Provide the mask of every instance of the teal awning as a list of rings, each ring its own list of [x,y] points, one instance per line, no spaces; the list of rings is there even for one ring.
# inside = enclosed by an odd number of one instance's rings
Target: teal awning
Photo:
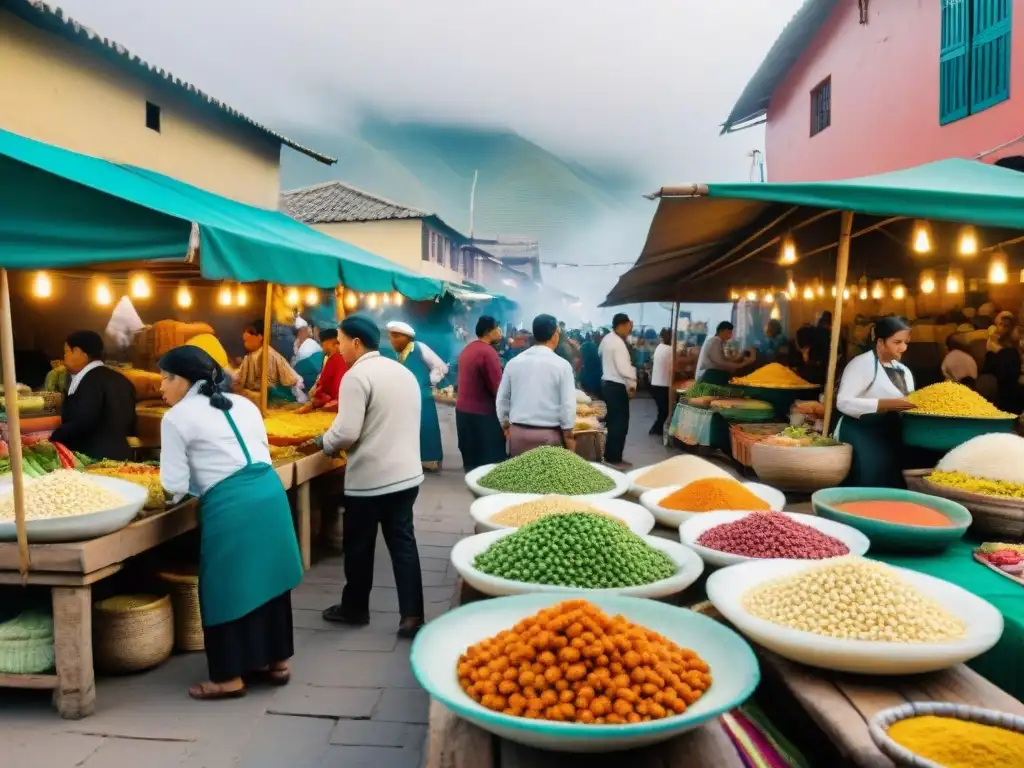
[[[199,228],[200,275],[209,280],[259,281],[330,288],[342,284],[358,292],[399,292],[413,300],[431,299],[443,292],[442,282],[421,276],[376,255],[323,234],[277,211],[262,209],[228,199],[154,172],[80,154],[0,130],[0,266],[16,269],[73,268],[102,263],[185,258],[193,223]]]
[[[949,265],[956,231],[962,223],[982,228],[982,247],[1010,240],[1024,231],[1024,173],[975,161],[948,159],[894,172],[844,180],[789,183],[728,183],[663,188],[645,245],[635,265],[621,277],[604,305],[651,301],[724,301],[731,287],[785,285],[785,270],[778,265],[778,239],[790,231],[802,260],[791,268],[797,279],[829,278],[834,273],[840,211],[855,212],[850,265],[850,280],[864,275],[915,280],[921,270]],[[914,219],[931,221],[937,246],[927,258],[907,252]],[[975,259],[983,268],[985,259]]]

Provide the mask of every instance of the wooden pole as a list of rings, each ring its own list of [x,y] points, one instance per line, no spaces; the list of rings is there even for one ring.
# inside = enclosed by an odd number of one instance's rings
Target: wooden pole
[[[670,378],[667,396],[668,400],[668,408],[669,424],[670,424],[674,414],[676,395],[675,389],[676,373],[677,351],[677,343],[679,308],[679,302],[673,302],[672,308],[671,327],[671,359]],[[667,424],[663,432],[663,444],[668,445],[669,437]]]
[[[263,414],[267,414],[268,406],[269,366],[270,344],[272,325],[273,291],[273,284],[268,282],[266,286],[266,296],[264,312],[262,356],[262,361],[260,379],[260,407]]]
[[[20,416],[18,404],[11,303],[8,271],[0,267],[0,354],[2,354],[3,380],[9,436],[9,452],[13,485],[16,528],[19,557],[19,569],[22,576],[23,583],[27,583],[27,577],[29,566],[29,551],[25,524],[24,483],[22,457],[22,445],[20,429]]]
[[[844,296],[847,280],[853,216],[853,211],[842,211],[835,282],[835,296],[824,403],[824,430],[828,433],[833,407],[836,384],[836,372],[839,348],[841,343],[842,315]]]

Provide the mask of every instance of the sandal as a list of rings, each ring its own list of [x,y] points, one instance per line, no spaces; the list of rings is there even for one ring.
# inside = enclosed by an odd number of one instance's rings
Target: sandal
[[[196,700],[207,701],[227,699],[236,699],[244,697],[247,691],[245,686],[235,689],[225,689],[219,684],[208,681],[195,685],[189,687],[189,696]]]
[[[290,682],[290,670],[287,666],[282,669],[267,668],[253,672],[254,681],[262,682],[272,686],[278,687],[286,685]]]

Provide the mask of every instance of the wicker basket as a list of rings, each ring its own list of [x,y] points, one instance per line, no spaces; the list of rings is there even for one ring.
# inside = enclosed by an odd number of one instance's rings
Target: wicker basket
[[[752,467],[751,448],[755,443],[780,432],[789,425],[784,423],[769,423],[765,424],[748,425],[734,424],[730,425],[730,443],[732,456],[740,464],[747,467]]]
[[[813,447],[791,447],[757,443],[751,447],[752,467],[760,480],[781,490],[800,492],[811,492],[840,485],[849,473],[852,461],[852,447],[848,444]]]
[[[971,513],[973,521],[970,531],[1009,537],[1014,540],[1024,538],[1024,500],[1015,500],[974,493],[930,482],[928,478],[933,469],[904,470],[903,474],[909,489],[953,500],[965,506]]]
[[[97,669],[112,674],[123,674],[146,670],[161,664],[172,654],[174,639],[174,622],[170,598],[151,595],[122,595],[99,601],[94,605],[94,658]]]
[[[174,640],[176,649],[183,652],[202,651],[205,647],[200,608],[198,584],[198,568],[194,566],[181,566],[172,571],[163,571],[157,575],[166,585],[173,606],[174,618]]]
[[[918,716],[930,715],[967,721],[1000,728],[1019,733],[1024,734],[1024,717],[972,706],[941,702],[913,702],[883,710],[875,715],[869,723],[869,732],[873,741],[881,751],[899,765],[915,768],[943,768],[943,766],[916,754],[897,743],[888,736],[888,729],[898,721]]]
[[[574,437],[576,441],[575,453],[590,462],[599,462],[603,461],[605,445],[606,444],[607,434],[605,430],[586,430],[575,432]]]

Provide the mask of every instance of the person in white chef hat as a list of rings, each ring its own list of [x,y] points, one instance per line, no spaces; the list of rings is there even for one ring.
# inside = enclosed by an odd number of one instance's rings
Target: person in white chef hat
[[[325,358],[320,344],[313,337],[312,329],[306,320],[297,314],[294,325],[296,332],[296,339],[293,346],[294,353],[291,363],[297,374],[302,378],[305,392],[309,392],[315,383],[322,369]]]
[[[438,417],[432,389],[448,374],[448,367],[437,354],[423,343],[415,340],[416,332],[412,326],[402,321],[391,321],[386,326],[392,346],[399,362],[405,366],[415,375],[420,387],[421,401],[421,415],[420,434],[421,460],[425,470],[440,471],[443,454]]]

